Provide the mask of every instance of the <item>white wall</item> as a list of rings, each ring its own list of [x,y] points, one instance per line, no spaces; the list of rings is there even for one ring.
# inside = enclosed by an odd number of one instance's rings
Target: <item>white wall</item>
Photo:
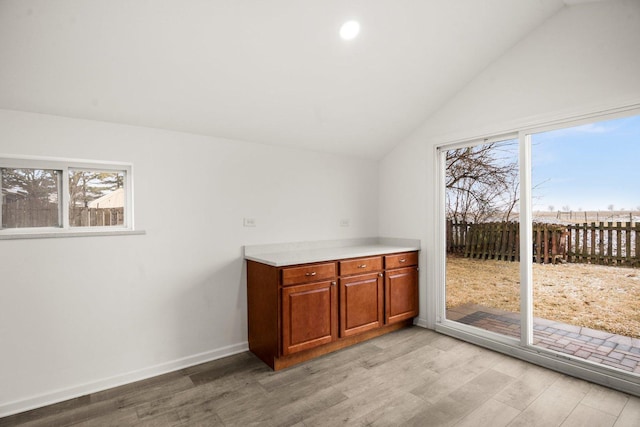
[[[640,2],[636,0],[613,1],[567,7],[545,23],[487,68],[408,138],[382,160],[380,170],[380,234],[402,237],[419,233],[422,238],[423,257],[421,261],[427,268],[421,270],[421,321],[432,327],[435,320],[438,264],[434,245],[439,237],[436,231],[437,178],[434,146],[448,142],[499,133],[523,126],[543,123],[551,119],[566,118],[610,108],[640,103]]]
[[[21,410],[247,349],[245,277],[241,246],[248,244],[377,236],[378,162],[152,129],[0,110],[0,154],[10,154],[130,162],[134,164],[136,228],[146,230],[146,235],[0,241],[0,415]],[[256,219],[256,228],[243,228],[243,216]],[[350,218],[350,228],[339,227],[342,218]]]
[[[0,111],[0,154],[33,155],[130,162],[134,163],[136,224],[147,235],[0,241],[0,415],[165,371],[246,348],[246,309],[244,268],[240,247],[245,244],[371,236],[422,237],[421,282],[421,321],[433,326],[436,279],[434,146],[443,142],[509,130],[522,124],[640,101],[640,1],[612,1],[565,8],[483,72],[380,163],[321,154],[277,148],[173,132],[15,112]],[[242,228],[242,217],[256,218],[257,228]],[[341,218],[350,218],[350,228],[338,227]],[[176,182],[175,177],[189,177],[189,182]]]

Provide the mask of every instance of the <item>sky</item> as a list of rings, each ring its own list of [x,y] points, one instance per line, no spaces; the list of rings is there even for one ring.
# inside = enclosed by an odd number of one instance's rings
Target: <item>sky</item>
[[[606,211],[612,204],[615,210],[640,211],[640,115],[630,117],[605,121],[532,135],[532,156],[533,210],[548,211],[551,205],[556,210],[567,210]]]

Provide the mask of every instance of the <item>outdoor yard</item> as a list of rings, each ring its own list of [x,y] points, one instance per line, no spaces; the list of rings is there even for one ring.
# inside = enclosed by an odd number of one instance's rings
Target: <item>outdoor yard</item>
[[[542,318],[640,339],[640,269],[583,264],[533,264],[534,298],[534,317]],[[513,312],[520,312],[519,283],[519,263],[496,260],[481,260],[449,255],[447,259],[447,309],[468,303],[477,304]]]

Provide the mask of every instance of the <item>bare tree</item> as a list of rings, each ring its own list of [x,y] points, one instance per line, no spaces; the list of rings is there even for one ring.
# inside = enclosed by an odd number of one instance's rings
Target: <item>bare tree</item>
[[[461,221],[478,222],[494,219],[508,220],[510,215],[519,203],[519,189],[518,166],[516,153],[517,145],[515,141],[502,141],[482,144],[471,147],[450,150],[446,151],[446,201],[447,217]]]

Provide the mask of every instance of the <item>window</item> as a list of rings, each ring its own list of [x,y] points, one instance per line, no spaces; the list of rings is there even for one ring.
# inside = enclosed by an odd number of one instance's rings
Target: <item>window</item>
[[[22,168],[2,168],[0,180],[2,184],[2,229],[11,228],[44,227],[59,227],[61,223],[60,206],[59,202],[60,194],[61,173],[57,170]]]
[[[114,226],[124,226],[124,183],[125,173],[79,169],[71,169],[69,173],[69,223],[71,227]]]
[[[77,161],[0,157],[0,187],[1,191],[0,230],[0,238],[4,236],[47,234],[56,235],[92,231],[107,232],[129,230],[133,230],[132,211],[132,186],[131,165]]]

